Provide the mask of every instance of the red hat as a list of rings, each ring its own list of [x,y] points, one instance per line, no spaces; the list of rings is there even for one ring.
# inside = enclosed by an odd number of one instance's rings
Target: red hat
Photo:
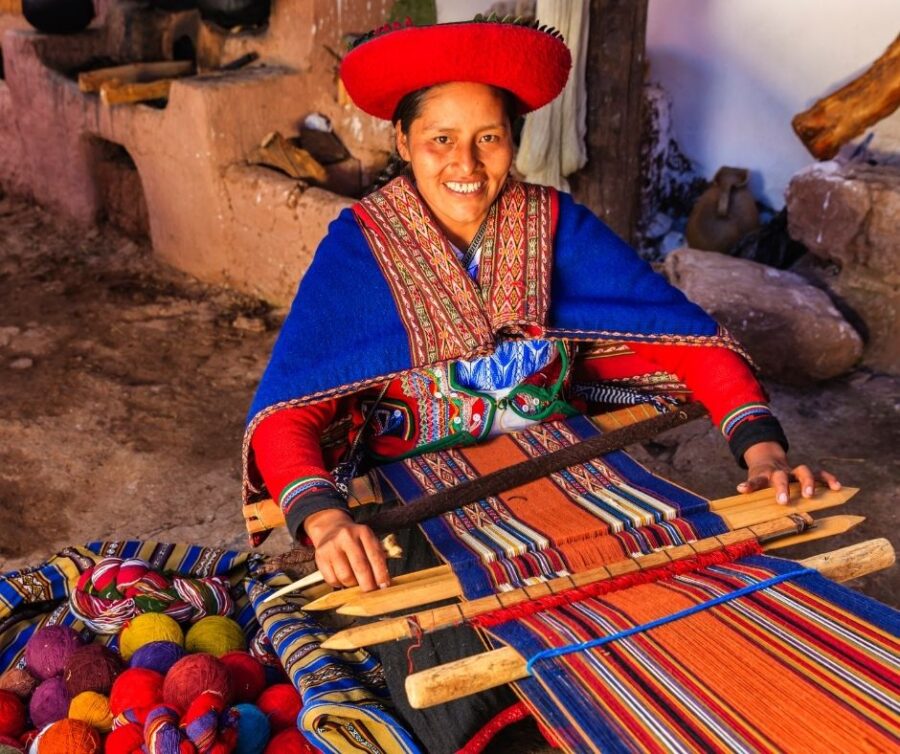
[[[571,65],[571,54],[556,30],[531,24],[476,18],[476,21],[416,27],[397,23],[374,31],[364,37],[342,60],[340,76],[351,98],[360,109],[378,118],[390,120],[402,98],[413,91],[438,84],[458,81],[477,82],[507,89],[518,98],[521,114],[536,110],[553,100],[564,88]]]

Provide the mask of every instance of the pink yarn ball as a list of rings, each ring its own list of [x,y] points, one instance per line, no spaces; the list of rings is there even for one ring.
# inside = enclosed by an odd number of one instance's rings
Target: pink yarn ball
[[[25,659],[30,671],[40,679],[45,679],[60,675],[63,671],[66,660],[78,648],[83,644],[78,634],[68,626],[55,625],[45,627],[37,630],[27,643],[24,652]]]
[[[193,700],[206,691],[211,691],[220,695],[230,703],[232,696],[231,682],[228,668],[217,658],[207,653],[197,653],[186,656],[174,664],[166,675],[163,687],[163,700],[183,714],[188,708]]]
[[[67,716],[70,700],[64,681],[57,676],[43,681],[36,689],[29,704],[29,715],[36,728],[40,729]]]

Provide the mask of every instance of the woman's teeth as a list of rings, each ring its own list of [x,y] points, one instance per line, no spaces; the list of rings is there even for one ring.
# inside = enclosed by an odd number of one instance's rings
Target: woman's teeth
[[[468,182],[464,183],[460,182],[446,182],[445,185],[453,192],[465,194],[471,194],[480,190],[484,184],[483,182]]]

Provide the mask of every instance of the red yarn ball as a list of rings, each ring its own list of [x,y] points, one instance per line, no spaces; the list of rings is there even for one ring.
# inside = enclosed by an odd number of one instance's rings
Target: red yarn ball
[[[264,669],[260,662],[247,652],[243,651],[233,651],[222,655],[219,659],[228,669],[231,681],[231,686],[235,703],[247,702],[252,703],[257,699],[265,688],[266,684],[266,677]]]
[[[24,705],[20,699],[13,693],[9,691],[0,691],[0,735],[15,737],[19,736],[25,729],[26,721],[26,710]]]
[[[87,723],[79,720],[66,718],[56,722],[42,732],[37,747],[38,754],[98,754],[101,750],[101,738],[99,732]]]
[[[74,697],[85,691],[92,691],[108,696],[115,678],[123,671],[122,663],[118,656],[101,644],[90,644],[76,649],[67,659],[63,671],[63,678],[70,696]]]
[[[18,752],[24,752],[26,746],[20,739],[13,737],[4,735],[0,735],[0,746],[8,747]]]
[[[163,688],[163,698],[165,703],[184,713],[194,699],[204,692],[211,691],[219,694],[229,703],[232,698],[231,683],[228,668],[217,658],[207,653],[197,653],[186,656],[174,664],[165,677]]]
[[[67,659],[82,643],[78,634],[72,629],[66,626],[58,625],[43,627],[36,631],[26,644],[24,652],[24,656],[30,671],[40,679],[47,679],[61,674]]]
[[[114,717],[128,710],[134,710],[139,715],[162,702],[162,690],[164,679],[162,675],[154,671],[142,668],[131,668],[122,672],[113,683],[110,695],[110,710]]]
[[[143,727],[136,723],[129,723],[121,727],[112,730],[106,738],[104,745],[104,750],[105,754],[141,754],[144,743],[144,738]]]
[[[255,703],[268,717],[272,731],[279,731],[288,728],[295,729],[297,717],[302,707],[301,697],[297,691],[291,684],[284,683],[274,685],[264,690]]]
[[[264,750],[264,754],[318,754],[318,750],[310,744],[304,736],[294,727],[279,732],[272,737]]]

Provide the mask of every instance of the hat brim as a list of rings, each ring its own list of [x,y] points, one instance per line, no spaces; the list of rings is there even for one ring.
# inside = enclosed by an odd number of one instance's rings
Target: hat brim
[[[470,22],[397,29],[372,38],[352,50],[344,57],[340,69],[340,76],[353,102],[366,113],[385,120],[391,120],[401,99],[411,92],[431,86],[458,81],[481,83],[507,89],[519,100],[521,114],[536,110],[553,100],[564,88],[571,66],[571,54],[560,37],[533,28],[506,23]]]

